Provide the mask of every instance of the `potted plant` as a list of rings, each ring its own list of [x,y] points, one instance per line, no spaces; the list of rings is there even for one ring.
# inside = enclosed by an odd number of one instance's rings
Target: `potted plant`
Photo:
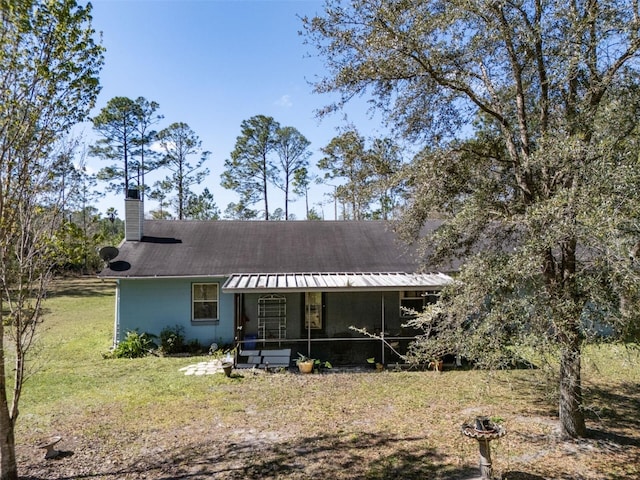
[[[231,375],[233,368],[233,363],[228,361],[224,361],[221,365],[224,373],[226,377],[231,377]]]
[[[301,373],[312,373],[315,365],[315,360],[308,357],[298,352],[298,359],[296,359],[296,363]]]
[[[380,371],[384,370],[384,365],[381,363],[376,361],[375,357],[370,357],[372,358],[367,358],[367,363],[373,366],[375,366],[376,371]]]
[[[325,369],[330,369],[332,368],[332,364],[328,361],[321,361],[315,358],[314,363],[314,371],[318,372],[319,371]]]

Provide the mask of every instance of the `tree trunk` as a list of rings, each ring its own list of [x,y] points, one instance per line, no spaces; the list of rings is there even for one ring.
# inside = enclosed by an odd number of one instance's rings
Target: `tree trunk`
[[[13,424],[9,416],[6,400],[2,398],[0,408],[0,480],[17,480],[18,476],[15,452],[15,442]]]
[[[5,352],[3,347],[4,339],[4,327],[2,323],[4,319],[0,313],[0,480],[17,480],[18,478],[15,450],[14,424],[9,411],[9,405],[7,399],[7,392],[5,362]]]
[[[263,182],[263,195],[264,199],[265,215],[265,220],[268,221],[269,219],[269,211],[267,193],[267,183],[266,176]]]
[[[566,438],[584,437],[586,434],[586,428],[582,404],[581,371],[581,352],[579,340],[576,340],[567,345],[562,346],[561,356],[560,360],[559,413],[561,428],[561,435]]]

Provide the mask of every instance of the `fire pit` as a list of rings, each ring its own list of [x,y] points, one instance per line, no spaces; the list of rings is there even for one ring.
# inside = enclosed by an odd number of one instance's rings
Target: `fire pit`
[[[486,417],[476,417],[474,424],[462,424],[461,429],[463,436],[477,440],[479,445],[480,459],[480,464],[481,480],[490,480],[492,477],[492,466],[490,452],[490,441],[500,438],[506,434],[504,427],[492,422]]]

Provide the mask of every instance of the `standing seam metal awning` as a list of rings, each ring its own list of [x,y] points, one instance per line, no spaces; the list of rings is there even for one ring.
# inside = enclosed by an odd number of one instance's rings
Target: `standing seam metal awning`
[[[440,289],[454,280],[450,276],[440,273],[433,273],[423,274],[399,272],[395,273],[256,273],[232,274],[221,288],[224,292],[239,293],[294,292],[300,292],[317,290],[326,291],[351,291],[355,290],[366,291],[417,289]]]

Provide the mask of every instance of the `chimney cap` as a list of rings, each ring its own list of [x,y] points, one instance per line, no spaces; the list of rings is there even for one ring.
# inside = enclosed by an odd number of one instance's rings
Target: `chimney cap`
[[[140,191],[136,188],[130,188],[127,190],[127,194],[126,198],[129,199],[136,199],[136,200],[140,199]]]

